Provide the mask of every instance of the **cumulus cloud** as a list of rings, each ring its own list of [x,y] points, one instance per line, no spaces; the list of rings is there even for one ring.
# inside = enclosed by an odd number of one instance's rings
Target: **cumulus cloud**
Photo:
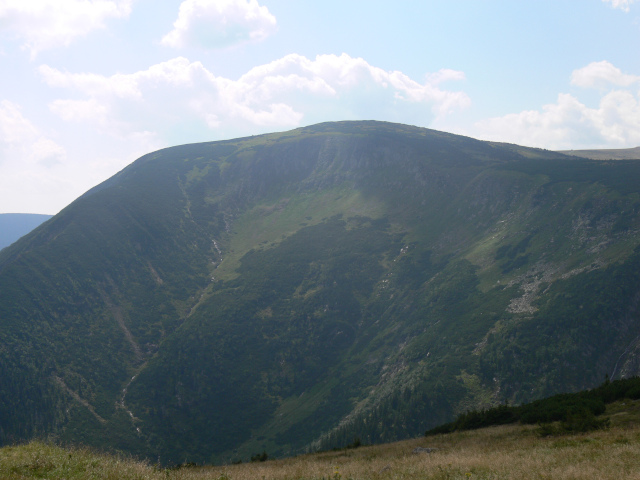
[[[607,61],[602,61],[598,62],[593,62],[586,66],[573,72],[571,78],[571,83],[577,86],[589,88],[598,87],[605,88],[613,85],[626,87],[636,83],[640,83],[640,76],[625,74],[619,69]]]
[[[108,106],[102,104],[94,98],[86,100],[64,100],[62,99],[53,101],[49,106],[50,110],[63,120],[68,121],[88,121],[95,122],[99,124],[104,124],[107,122],[109,110]]]
[[[608,62],[596,62],[573,72],[571,79],[572,84],[583,87],[600,87],[609,86],[608,91],[602,92],[597,107],[589,107],[572,94],[559,94],[556,103],[544,105],[541,110],[526,111],[481,121],[474,126],[474,134],[480,138],[491,140],[511,142],[525,145],[551,149],[630,147],[640,145],[640,92],[631,88],[625,89],[617,87],[632,87],[640,81],[640,77],[623,73]]]
[[[433,85],[437,85],[443,82],[455,80],[454,81],[464,80],[465,76],[463,72],[449,69],[442,69],[435,73],[427,75],[427,81]]]
[[[420,83],[397,71],[388,71],[372,66],[362,59],[345,55],[321,55],[312,60],[298,54],[291,54],[270,63],[253,68],[236,80],[214,75],[202,64],[179,57],[131,74],[119,74],[108,77],[94,74],[63,72],[45,65],[39,68],[42,79],[51,86],[66,88],[85,96],[83,100],[59,99],[49,104],[50,110],[64,120],[90,122],[115,135],[143,131],[157,132],[162,136],[185,124],[193,125],[209,138],[251,133],[282,127],[296,127],[304,120],[308,123],[332,119],[371,118],[372,105],[382,118],[386,117],[385,111],[392,111],[401,118],[406,112],[418,118],[405,119],[406,123],[429,124],[432,119],[466,107],[471,103],[464,92],[444,90],[438,87],[439,81],[463,79],[463,73],[447,70],[428,76],[426,83]]]
[[[78,37],[83,36],[96,29],[104,28],[106,19],[127,17],[130,13],[132,0],[1,0],[0,5],[0,29],[8,32],[23,42],[23,48],[29,50],[33,58],[38,52],[55,47],[67,46]]]
[[[44,132],[25,116],[20,106],[8,100],[0,101],[0,205],[5,212],[24,212],[55,213],[92,186],[109,177],[139,156],[164,146],[153,132],[143,131],[119,135],[116,140],[111,136],[100,135],[86,119],[96,105],[89,101],[85,104],[72,102],[55,105],[67,120],[79,122],[66,135],[60,131],[53,133]],[[68,147],[63,148],[60,142]]]
[[[59,161],[65,157],[65,149],[44,135],[27,119],[23,116],[19,105],[4,99],[0,104],[0,164],[16,162],[21,164],[30,163],[37,163],[45,166]]]
[[[260,6],[256,0],[184,0],[180,6],[178,17],[174,23],[172,30],[162,38],[161,44],[172,47],[197,46],[207,48],[218,48],[251,41],[259,41],[264,39],[274,32],[276,28],[276,19],[265,6]]]
[[[5,211],[41,211],[42,198],[56,190],[56,186],[52,184],[53,172],[66,161],[67,154],[64,148],[43,133],[30,121],[23,114],[20,106],[7,100],[2,100],[0,104],[0,192],[2,192],[2,206]]]
[[[638,0],[602,0],[603,2],[611,4],[613,8],[618,8],[626,12],[630,12],[630,5],[636,2]]]
[[[38,70],[49,86],[77,89],[90,96],[115,96],[121,98],[133,98],[140,97],[140,91],[138,90],[135,78],[130,75],[125,75],[117,74],[110,77],[89,73],[72,74],[55,69],[45,65],[41,65]]]

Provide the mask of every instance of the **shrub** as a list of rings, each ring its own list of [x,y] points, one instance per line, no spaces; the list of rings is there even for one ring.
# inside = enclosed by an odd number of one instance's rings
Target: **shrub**
[[[265,450],[264,452],[263,450],[262,454],[256,454],[251,457],[251,462],[264,462],[268,459],[268,455]]]

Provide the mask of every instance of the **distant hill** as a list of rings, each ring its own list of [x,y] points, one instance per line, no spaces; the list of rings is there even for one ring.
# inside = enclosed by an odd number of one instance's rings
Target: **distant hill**
[[[640,159],[640,147],[634,147],[636,148],[620,149],[604,149],[582,150],[569,150],[559,152],[564,154],[574,156],[596,160],[635,160]]]
[[[52,217],[51,215],[29,214],[0,214],[0,250],[10,245],[23,236],[31,231],[45,221]]]
[[[51,220],[0,252],[0,443],[8,444],[35,436],[131,453],[163,463],[226,462],[266,452],[273,457],[348,445],[357,437],[368,444],[416,436],[469,410],[505,403],[519,404],[562,392],[576,391],[640,373],[640,161],[602,162],[513,145],[491,143],[432,130],[382,122],[335,122],[253,137],[180,146],[149,153],[73,202]]]

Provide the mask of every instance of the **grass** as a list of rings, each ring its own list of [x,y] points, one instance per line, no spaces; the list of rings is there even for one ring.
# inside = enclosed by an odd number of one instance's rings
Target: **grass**
[[[288,236],[293,234],[305,226],[315,225],[337,214],[343,214],[345,219],[357,215],[379,218],[385,213],[384,205],[372,198],[366,198],[358,192],[341,187],[310,195],[301,194],[269,204],[257,205],[235,220],[232,225],[232,231],[225,247],[224,259],[214,273],[217,280],[231,280],[237,277],[236,269],[239,265],[240,259],[252,248],[272,248]]]
[[[35,441],[26,445],[7,447],[0,450],[0,479],[39,479],[64,480],[86,479],[125,480],[134,479],[138,480],[162,478],[152,467],[145,463],[119,457],[98,454],[88,449],[82,448],[65,449],[51,444]]]
[[[235,465],[165,469],[128,458],[100,454],[85,448],[66,449],[50,444],[35,441],[26,445],[0,448],[0,478],[9,480],[18,479],[97,479],[250,480],[332,480],[497,479],[567,479],[640,479],[640,401],[625,400],[608,406],[606,415],[612,420],[610,429],[587,434],[540,437],[535,426],[503,426],[415,439],[383,445],[306,455],[286,459]],[[418,447],[436,448],[433,453],[412,453]]]
[[[536,427],[509,426],[491,428],[470,432],[444,435],[427,439],[418,439],[382,446],[364,447],[354,450],[313,455],[255,465],[251,464],[212,468],[202,471],[203,476],[194,478],[219,478],[223,475],[232,480],[265,479],[303,479],[307,480],[334,479],[511,479],[606,479],[639,478],[640,456],[640,430],[617,428],[587,435],[541,438],[536,433]],[[434,453],[411,453],[417,447],[438,448]]]

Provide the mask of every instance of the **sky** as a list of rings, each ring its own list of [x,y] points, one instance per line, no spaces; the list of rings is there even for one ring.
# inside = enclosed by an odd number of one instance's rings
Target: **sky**
[[[109,178],[142,155],[168,146],[282,131],[326,121],[374,119],[416,125],[478,138],[549,149],[624,148],[640,146],[640,0],[401,0],[394,2],[377,0],[0,0],[0,213],[56,213],[93,186]]]

